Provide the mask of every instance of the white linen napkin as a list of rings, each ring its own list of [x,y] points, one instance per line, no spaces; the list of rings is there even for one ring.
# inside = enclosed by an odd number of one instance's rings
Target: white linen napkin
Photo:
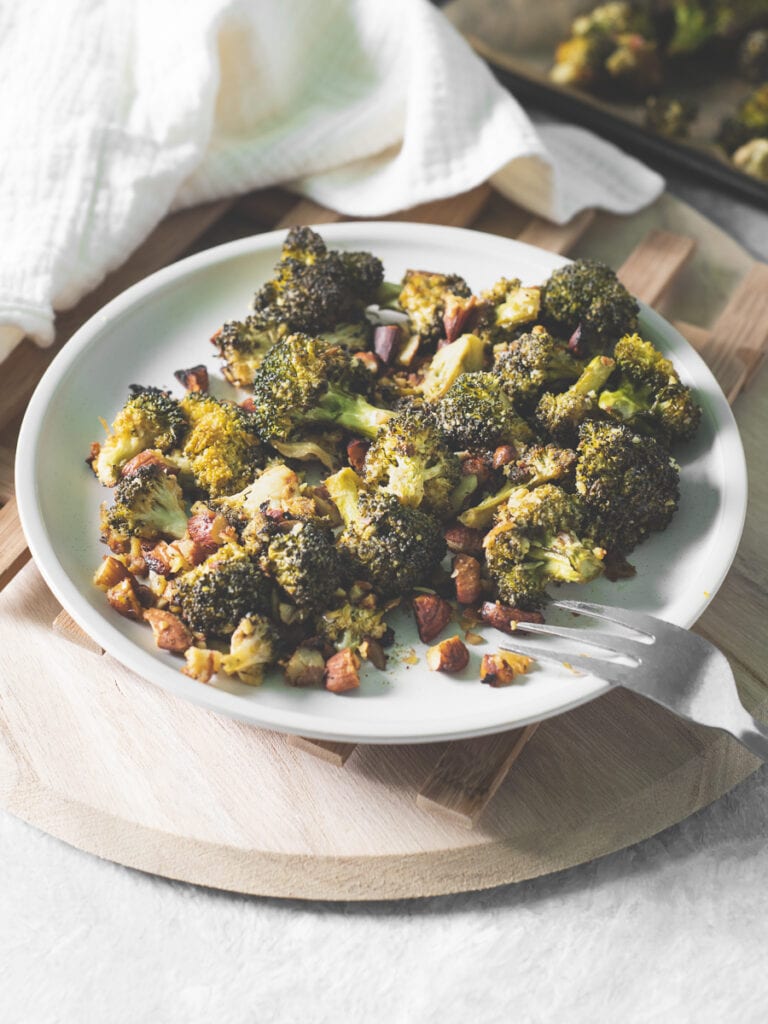
[[[190,0],[183,4],[171,0],[29,0],[0,6],[0,61],[3,77],[0,123],[0,360],[27,334],[44,346],[54,339],[54,310],[68,308],[129,256],[169,210],[278,183],[347,214],[375,217],[465,190],[489,178],[509,197],[559,223],[588,205],[629,213],[652,201],[663,188],[663,179],[612,146],[577,128],[535,126],[440,12],[424,0]]]

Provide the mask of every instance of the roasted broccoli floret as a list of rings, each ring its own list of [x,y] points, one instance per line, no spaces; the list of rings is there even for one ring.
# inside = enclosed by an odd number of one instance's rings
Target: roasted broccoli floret
[[[579,377],[566,391],[556,394],[548,392],[543,395],[536,408],[536,418],[543,432],[560,444],[568,445],[577,441],[578,426],[598,409],[598,397],[614,370],[615,364],[614,360],[606,356],[596,356],[587,365]]]
[[[365,639],[381,639],[386,633],[388,628],[384,618],[386,610],[375,606],[369,607],[365,604],[346,602],[339,607],[325,612],[316,619],[317,636],[333,645],[338,651],[347,648],[357,651]]]
[[[415,508],[420,507],[442,519],[448,518],[454,511],[452,497],[461,477],[461,466],[458,458],[451,450],[439,427],[426,412],[414,408],[399,413],[380,431],[366,454],[363,475],[366,485],[393,493],[403,505]]]
[[[485,538],[485,551],[489,572],[497,586],[502,600],[514,606],[530,610],[541,607],[546,601],[546,585],[551,582],[589,582],[603,571],[604,551],[582,537],[582,517],[578,500],[553,484],[544,484],[531,491],[523,487],[514,491],[497,515],[497,523]]]
[[[254,417],[260,436],[267,440],[288,441],[299,440],[302,431],[337,425],[365,437],[372,438],[393,414],[370,404],[362,395],[370,386],[369,375],[360,362],[352,358],[341,348],[302,334],[293,334],[281,340],[269,352],[254,376],[253,387]]]
[[[644,122],[646,127],[663,135],[670,138],[681,139],[688,136],[690,127],[698,113],[698,108],[693,102],[673,97],[650,96],[646,101],[645,105]]]
[[[662,64],[656,43],[637,33],[625,33],[616,37],[613,50],[605,61],[605,69],[612,86],[633,97],[641,98],[661,86],[663,79]]]
[[[558,447],[552,444],[528,446],[519,458],[504,467],[508,482],[495,493],[487,496],[477,505],[467,510],[458,517],[464,525],[479,529],[484,529],[489,526],[497,509],[504,504],[513,492],[522,486],[529,488],[556,481],[563,485],[571,482],[576,461],[575,451]]]
[[[248,685],[260,685],[263,680],[264,669],[277,661],[280,651],[280,640],[277,630],[270,620],[264,616],[256,614],[249,614],[241,619],[231,636],[229,653],[222,656],[220,666],[226,674],[235,676]]]
[[[495,359],[494,370],[500,378],[507,393],[519,411],[526,414],[532,411],[543,392],[576,379],[581,371],[582,363],[572,355],[564,345],[556,341],[543,327],[536,327],[531,332],[524,334],[510,345],[508,349],[499,353]]]
[[[437,519],[419,509],[404,507],[394,495],[383,491],[370,492],[365,490],[359,477],[348,467],[325,479],[325,484],[343,520],[344,528],[338,540],[339,548],[349,559],[360,578],[368,580],[384,595],[398,594],[425,580],[445,556],[446,546],[441,527]]]
[[[193,630],[211,638],[229,638],[244,617],[269,613],[271,606],[272,584],[255,562],[237,545],[229,544],[221,547],[200,565],[176,578],[173,583],[173,606],[178,606],[181,616]]]
[[[432,358],[418,389],[429,402],[435,402],[444,396],[455,381],[464,373],[483,370],[486,345],[485,340],[474,334],[465,334],[451,343],[440,348]]]
[[[721,125],[717,140],[729,155],[752,139],[768,137],[768,81],[757,88],[741,102],[734,115],[726,117]]]
[[[434,407],[437,422],[451,445],[457,450],[492,449],[501,444],[508,443],[514,444],[532,440],[534,435],[530,427],[517,413],[512,402],[507,396],[500,377],[492,372],[478,371],[461,375],[447,393]]]
[[[554,272],[545,285],[542,310],[545,321],[556,333],[563,333],[579,346],[593,346],[598,352],[611,350],[620,337],[635,330],[637,325],[638,304],[621,283],[612,269],[597,260],[577,260]]]
[[[576,473],[576,489],[583,500],[584,514],[589,534],[598,544],[617,554],[627,554],[652,531],[664,530],[679,505],[679,467],[669,453],[651,437],[638,435],[626,426],[588,420],[581,428]]]
[[[746,35],[739,48],[738,60],[739,70],[742,76],[749,81],[757,83],[768,80],[768,28],[754,29]]]
[[[184,536],[187,526],[187,514],[184,504],[183,495],[175,476],[163,472],[157,465],[151,464],[140,467],[135,473],[122,478],[115,491],[113,506],[102,506],[102,532],[108,540],[126,540],[132,537],[151,539],[162,537],[172,537],[178,539]]]
[[[180,405],[191,426],[181,448],[172,455],[183,475],[191,477],[194,487],[209,497],[216,497],[239,490],[253,479],[258,468],[264,462],[264,454],[259,442],[255,417],[235,403],[220,400],[204,392],[189,392],[181,401]]]
[[[100,482],[106,486],[114,486],[118,481],[121,468],[132,458],[146,449],[157,449],[165,453],[177,445],[186,431],[187,422],[178,402],[166,392],[158,388],[130,385],[130,398],[119,413],[92,463],[93,469]]]
[[[598,402],[600,409],[618,421],[623,422],[642,432],[651,434],[664,443],[687,440],[696,432],[701,416],[701,409],[695,402],[689,388],[682,384],[674,367],[653,345],[635,333],[620,339],[615,350],[616,366],[620,376],[617,388],[601,392]]]
[[[672,35],[667,44],[667,52],[672,56],[693,53],[720,41],[734,38],[761,19],[765,18],[766,10],[764,0],[675,0],[672,9],[674,17],[674,27]]]
[[[481,293],[482,300],[489,306],[481,334],[493,345],[509,341],[511,336],[524,325],[536,322],[540,312],[541,294],[541,287],[523,287],[520,280],[502,278],[489,289]]]
[[[225,378],[235,386],[242,387],[250,385],[256,370],[266,354],[275,343],[290,332],[286,322],[274,319],[269,310],[260,310],[249,316],[243,321],[228,321],[215,333],[211,339],[224,363],[222,371]]]
[[[435,343],[445,336],[444,317],[449,295],[469,300],[472,292],[465,281],[460,275],[433,273],[425,271],[408,270],[404,277],[398,300],[399,306],[409,316],[411,333],[418,336],[423,344]]]
[[[364,319],[364,307],[375,300],[378,289],[383,280],[383,267],[379,259],[368,253],[345,253],[328,250],[322,238],[308,227],[296,227],[289,232],[272,279],[257,292],[254,301],[254,311],[267,311],[274,319],[288,324],[292,333],[316,334],[333,330],[341,323],[361,323]]]
[[[342,560],[329,530],[317,522],[299,520],[286,532],[279,532],[274,535],[260,558],[260,568],[275,581],[291,602],[304,611],[316,611],[329,602],[329,596],[341,585],[343,577]]]

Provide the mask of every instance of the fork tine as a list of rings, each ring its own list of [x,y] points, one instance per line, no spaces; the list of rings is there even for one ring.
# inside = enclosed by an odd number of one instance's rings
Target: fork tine
[[[586,601],[576,600],[559,600],[552,602],[553,606],[588,616],[619,624],[638,633],[646,635],[653,640],[657,634],[659,625],[658,621],[642,613],[633,611],[625,613],[620,609]]]
[[[517,625],[515,632],[530,632],[557,637],[597,647],[615,653],[641,656],[648,645],[642,641],[613,634],[605,633],[591,629],[575,629],[548,623],[534,623],[522,622]]]
[[[627,683],[637,678],[636,669],[616,662],[606,660],[598,656],[592,657],[572,651],[548,651],[535,641],[519,641],[516,636],[499,645],[501,649],[523,654],[536,661],[543,660],[553,662],[572,670],[577,670],[615,684]]]

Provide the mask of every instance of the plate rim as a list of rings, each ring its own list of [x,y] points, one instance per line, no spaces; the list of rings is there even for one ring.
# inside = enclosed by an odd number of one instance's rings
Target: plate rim
[[[259,727],[320,739],[375,744],[438,742],[494,734],[559,715],[594,700],[611,689],[611,685],[595,678],[594,689],[540,713],[515,716],[514,720],[467,727],[467,716],[462,713],[461,722],[443,718],[440,731],[427,733],[409,731],[410,720],[403,721],[400,733],[391,734],[400,721],[389,721],[383,731],[362,732],[359,723],[313,713],[308,721],[306,712],[262,706],[215,687],[197,686],[176,668],[174,680],[152,672],[158,661],[89,605],[60,562],[37,504],[36,456],[45,409],[60,381],[106,327],[138,302],[188,274],[246,255],[280,245],[285,236],[285,228],[230,241],[178,260],[137,281],[96,311],[68,340],[50,363],[30,399],[19,434],[15,464],[15,490],[20,520],[35,564],[55,597],[78,624],[112,656],[147,683],[208,710]],[[671,336],[686,349],[686,358],[696,364],[698,388],[706,382],[719,441],[724,445],[734,485],[726,490],[718,514],[739,527],[732,535],[732,548],[715,582],[691,606],[691,614],[675,623],[690,628],[715,596],[733,563],[744,527],[748,493],[747,465],[737,423],[723,392],[703,358],[669,321],[640,301],[640,318],[665,336]],[[480,237],[488,245],[528,250],[532,256],[568,263],[568,258],[519,240],[466,228],[413,222],[368,220],[314,225],[328,241],[362,242],[372,230],[398,241],[411,234],[451,240],[453,246],[463,236],[476,242]]]

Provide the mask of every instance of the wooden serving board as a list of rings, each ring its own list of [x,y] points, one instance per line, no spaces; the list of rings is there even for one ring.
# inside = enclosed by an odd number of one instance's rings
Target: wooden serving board
[[[364,899],[419,896],[488,887],[551,872],[610,852],[656,833],[721,795],[757,768],[758,761],[722,734],[687,725],[661,709],[620,690],[541,725],[476,740],[416,746],[382,747],[320,743],[254,729],[177,700],[124,669],[74,626],[41,581],[19,530],[8,467],[21,411],[50,354],[26,345],[4,369],[10,400],[0,411],[0,585],[7,584],[0,597],[0,801],[9,811],[76,846],[120,863],[178,879],[241,892],[305,898]],[[758,384],[745,395],[739,394],[756,372],[768,339],[768,271],[701,216],[668,196],[632,219],[585,213],[563,229],[534,220],[484,187],[398,216],[408,219],[470,225],[562,251],[600,256],[618,267],[631,289],[673,319],[710,362],[736,407],[752,473],[750,510],[736,565],[697,627],[729,655],[745,702],[757,714],[768,715],[768,666],[765,633],[768,562],[762,534],[768,505],[763,443],[767,397]],[[61,321],[62,339],[113,294],[157,267],[194,249],[278,225],[338,219],[336,214],[272,190],[170,217],[122,270]]]

